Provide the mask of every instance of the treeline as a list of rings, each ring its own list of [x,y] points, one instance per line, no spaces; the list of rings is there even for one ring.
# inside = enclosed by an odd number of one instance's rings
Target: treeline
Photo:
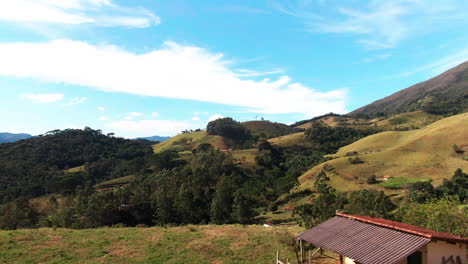
[[[347,213],[390,219],[419,226],[438,231],[468,236],[468,211],[465,207],[468,200],[468,175],[458,168],[450,180],[444,180],[443,184],[436,189],[430,182],[418,182],[408,187],[407,195],[400,205],[394,204],[383,191],[371,190],[362,190],[349,193],[339,192],[329,185],[330,180],[323,171],[316,176],[314,187],[316,196],[311,204],[305,204],[294,208],[294,214],[298,215],[305,227],[312,227],[334,216],[337,210]]]
[[[310,128],[306,129],[305,134],[310,146],[311,147],[318,151],[326,153],[332,153],[336,152],[340,148],[350,144],[360,139],[373,134],[377,133],[382,131],[375,129],[367,129],[363,130],[344,127],[330,127],[326,125],[321,122],[314,122]]]

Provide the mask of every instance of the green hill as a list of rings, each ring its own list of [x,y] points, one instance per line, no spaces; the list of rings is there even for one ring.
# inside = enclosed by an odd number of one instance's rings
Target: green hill
[[[409,131],[388,131],[369,136],[342,148],[335,155],[329,155],[335,158],[312,168],[299,178],[303,188],[311,188],[314,177],[327,165],[326,170],[336,188],[340,190],[352,190],[366,188],[379,188],[374,185],[368,185],[364,182],[368,176],[375,175],[379,178],[390,176],[396,178],[429,179],[433,180],[434,184],[440,184],[443,179],[450,177],[458,167],[468,171],[468,161],[464,160],[463,155],[455,153],[452,146],[456,144],[466,151],[468,150],[468,114],[465,113],[440,120],[421,129]],[[357,155],[364,163],[351,164],[349,155]]]
[[[285,124],[267,121],[248,121],[241,124],[246,127],[250,130],[250,131],[252,135],[262,136],[262,135],[266,137],[266,138],[270,138],[277,137],[293,133],[295,130],[291,127]]]
[[[253,263],[273,263],[276,258],[276,250],[280,251],[283,259],[296,260],[294,252],[288,245],[293,236],[304,230],[300,228],[289,228],[283,227],[267,228],[260,226],[227,225],[223,226],[207,225],[203,226],[189,226],[165,228],[161,227],[147,228],[105,228],[80,230],[62,229],[51,229],[45,228],[33,230],[0,231],[0,262],[13,264],[18,263],[150,263]]]
[[[155,153],[159,153],[166,150],[172,149],[176,150],[180,152],[185,151],[190,151],[197,148],[199,144],[207,143],[211,144],[216,148],[222,149],[226,149],[230,148],[231,144],[230,140],[220,136],[214,135],[207,135],[206,131],[198,131],[196,132],[180,134],[158,144],[153,145],[153,149]]]

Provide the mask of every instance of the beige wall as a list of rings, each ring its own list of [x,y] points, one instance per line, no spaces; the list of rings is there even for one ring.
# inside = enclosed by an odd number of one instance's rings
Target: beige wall
[[[454,244],[442,241],[435,241],[437,242],[432,242],[427,245],[427,264],[442,264],[444,256],[446,260],[452,256],[454,261],[453,264],[457,264],[456,260],[457,256],[461,258],[462,264],[468,264],[467,255],[467,244],[463,244],[459,243]],[[445,262],[449,264],[452,264],[452,262]]]
[[[419,250],[422,252],[423,264],[443,264],[443,261],[444,256],[446,261],[452,256],[454,262],[446,262],[446,264],[457,264],[457,256],[461,258],[462,264],[468,264],[467,254],[468,246],[467,244],[462,244],[460,243],[454,244],[442,241],[435,241],[430,243]],[[344,264],[355,264],[354,260],[344,257]],[[406,259],[396,264],[405,264],[407,263]]]

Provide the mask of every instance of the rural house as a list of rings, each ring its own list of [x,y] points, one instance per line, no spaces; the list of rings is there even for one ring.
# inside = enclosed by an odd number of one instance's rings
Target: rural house
[[[467,254],[468,238],[464,238],[452,234],[439,232],[408,224],[377,218],[337,213],[336,216],[304,232],[297,237],[301,245],[301,258],[305,262],[305,256],[303,248],[304,243],[309,243],[322,249],[330,250],[340,255],[340,263],[349,264],[353,263],[368,264],[467,264]]]

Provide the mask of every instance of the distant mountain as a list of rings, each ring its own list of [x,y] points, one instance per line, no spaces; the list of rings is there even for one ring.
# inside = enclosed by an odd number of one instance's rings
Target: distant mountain
[[[32,135],[23,133],[15,134],[13,133],[4,132],[0,133],[0,143],[8,143],[15,142],[19,140],[30,138],[32,137]]]
[[[171,138],[172,137],[156,136],[153,136],[149,137],[140,137],[136,139],[142,139],[150,141],[155,141],[162,142],[166,140]]]
[[[358,109],[348,114],[350,116],[366,116],[373,117],[381,115],[389,115],[420,110],[433,114],[450,115],[454,115],[468,111],[468,61],[460,65],[445,72],[440,75],[426,81],[417,84]]]

